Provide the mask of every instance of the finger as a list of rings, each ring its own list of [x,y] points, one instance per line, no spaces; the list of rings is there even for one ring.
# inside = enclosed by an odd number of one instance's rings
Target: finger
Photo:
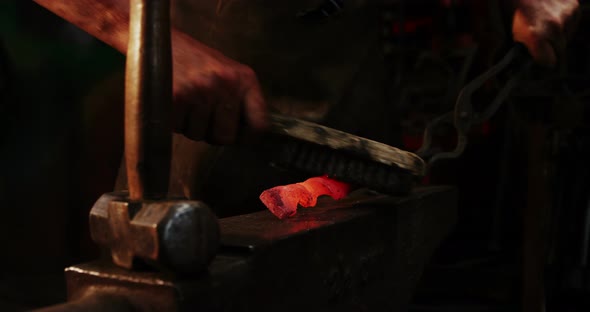
[[[568,40],[572,38],[574,35],[581,20],[582,14],[581,15],[581,10],[578,9],[578,6],[575,6],[572,13],[570,17],[566,19],[564,26],[564,31],[565,35]]]
[[[258,82],[257,81],[253,81],[250,86],[247,90],[244,96],[244,100],[245,110],[246,119],[251,128],[258,130],[262,130],[266,129],[269,125],[268,114],[266,103],[263,96],[262,91]]]
[[[212,114],[213,99],[206,94],[202,94],[199,96],[194,96],[192,104],[191,102],[189,113],[185,115],[183,134],[188,138],[197,141],[205,139],[208,127],[210,126]]]
[[[537,63],[545,66],[552,67],[556,66],[557,58],[557,52],[558,48],[557,48],[548,41],[544,40],[542,41],[538,41],[535,46],[534,51],[533,57]]]
[[[537,39],[529,26],[529,23],[522,11],[519,9],[515,11],[513,18],[512,27],[513,40],[521,43],[525,45],[529,51],[532,57],[535,58],[535,51],[536,43]]]
[[[559,23],[546,22],[540,27],[531,27],[532,22],[518,9],[515,13],[513,21],[513,37],[515,41],[523,43],[527,48],[532,57],[538,64],[549,67],[554,67],[559,59],[564,56],[565,48],[565,38],[562,29],[562,25]]]
[[[189,110],[187,109],[190,107],[187,102],[188,97],[185,93],[179,92],[174,94],[173,98],[172,113],[172,123],[173,131],[179,133],[183,133],[185,125],[185,118]]]
[[[239,100],[237,96],[226,93],[220,92],[219,101],[214,106],[213,110],[214,110],[212,118],[213,125],[209,130],[208,141],[213,144],[229,144],[234,143],[237,134],[239,118],[241,112]]]

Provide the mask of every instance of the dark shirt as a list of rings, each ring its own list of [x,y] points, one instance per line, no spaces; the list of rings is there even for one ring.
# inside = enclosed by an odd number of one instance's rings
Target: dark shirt
[[[339,8],[330,7],[325,0],[177,0],[173,7],[173,19],[176,27],[203,43],[220,51],[227,56],[253,68],[262,84],[265,97],[272,108],[286,114],[322,123],[356,134],[371,137],[372,134],[383,133],[384,124],[392,119],[381,112],[384,105],[382,98],[384,84],[381,78],[383,70],[380,41],[381,23],[378,7],[361,0],[340,0],[335,4],[344,4]],[[306,177],[281,171],[271,167],[263,156],[266,152],[257,145],[222,147],[209,165],[205,164],[194,170],[202,181],[193,181],[191,173],[178,172],[179,189],[191,189],[193,194],[211,205],[219,217],[264,208],[257,197],[264,189],[280,184],[297,182]],[[189,155],[184,155],[188,163],[197,161]],[[208,168],[204,177],[202,168]],[[184,165],[178,168],[194,167]]]
[[[173,13],[176,26],[205,44],[222,52],[227,56],[252,67],[257,74],[271,106],[285,113],[320,121],[328,110],[342,100],[353,80],[378,42],[381,26],[378,11],[366,1],[356,0],[298,0],[287,1],[266,0],[176,0]]]

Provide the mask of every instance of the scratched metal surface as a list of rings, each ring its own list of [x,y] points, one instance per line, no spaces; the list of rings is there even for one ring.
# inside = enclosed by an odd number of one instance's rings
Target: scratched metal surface
[[[274,242],[283,240],[315,230],[366,215],[370,213],[370,209],[354,209],[356,203],[360,201],[383,197],[383,195],[365,195],[366,197],[355,200],[350,199],[339,201],[335,201],[325,198],[318,199],[318,205],[312,208],[299,208],[297,213],[294,217],[281,220],[276,217],[270,211],[266,210],[250,214],[232,217],[224,218],[220,220],[220,225],[222,236],[222,245],[226,246],[241,247],[252,250],[267,247]]]
[[[359,190],[344,199],[337,201],[327,198],[320,198],[317,205],[312,208],[299,208],[297,214],[291,218],[280,220],[267,210],[255,213],[220,219],[221,237],[221,245],[228,247],[234,247],[246,249],[253,251],[270,246],[274,242],[284,240],[326,227],[335,226],[354,219],[365,217],[379,210],[387,209],[391,210],[395,207],[403,210],[404,204],[449,188],[444,186],[431,188],[418,188],[408,197],[393,197],[375,193],[365,190]]]

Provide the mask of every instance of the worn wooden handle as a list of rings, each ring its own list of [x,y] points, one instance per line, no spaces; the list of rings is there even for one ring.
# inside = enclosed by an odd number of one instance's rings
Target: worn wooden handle
[[[169,182],[172,134],[171,123],[172,75],[172,64],[170,30],[170,0],[130,0],[130,17],[129,38],[127,54],[125,90],[125,154],[130,200],[162,198],[166,196]]]

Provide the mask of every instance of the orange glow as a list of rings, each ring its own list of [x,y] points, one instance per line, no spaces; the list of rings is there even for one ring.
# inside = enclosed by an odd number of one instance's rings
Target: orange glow
[[[312,207],[316,205],[318,196],[326,195],[338,200],[346,196],[349,192],[351,188],[349,184],[332,179],[326,176],[314,177],[303,182],[282,186],[274,187],[263,192],[259,198],[272,213],[280,219],[295,216],[298,206],[305,207]]]

